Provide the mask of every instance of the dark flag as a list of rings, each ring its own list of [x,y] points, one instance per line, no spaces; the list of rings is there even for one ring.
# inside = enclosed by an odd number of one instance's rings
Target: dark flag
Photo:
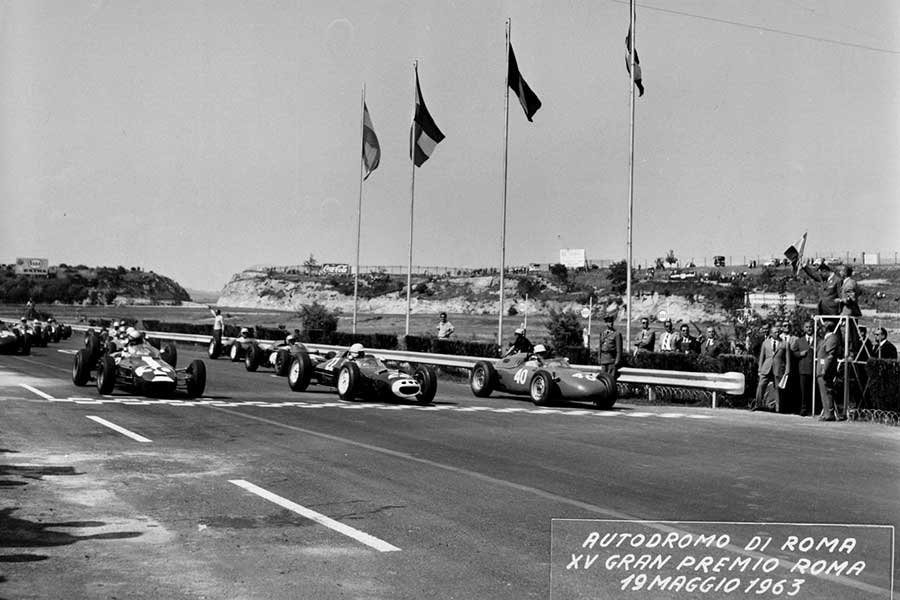
[[[362,156],[365,173],[364,180],[379,166],[381,150],[366,104],[364,103],[363,133],[362,148]]]
[[[642,73],[638,54],[635,48],[634,55],[634,83],[639,92],[639,96],[643,96],[644,92],[644,88],[642,82]],[[629,28],[625,41],[626,49],[626,55],[625,59],[626,65],[626,70],[631,73],[630,67],[631,61],[631,29]]]
[[[516,94],[524,110],[527,119],[530,123],[534,114],[541,108],[542,104],[540,100],[528,85],[522,76],[519,70],[511,43],[509,46],[508,69],[508,85]]]
[[[414,162],[415,166],[420,167],[431,155],[435,148],[445,137],[436,124],[429,113],[423,99],[416,70],[416,86],[415,113],[410,134],[410,155]]]
[[[794,244],[789,247],[784,253],[785,257],[789,260],[792,266],[793,275],[797,276],[803,257],[807,236],[807,232],[804,232],[803,237]]]

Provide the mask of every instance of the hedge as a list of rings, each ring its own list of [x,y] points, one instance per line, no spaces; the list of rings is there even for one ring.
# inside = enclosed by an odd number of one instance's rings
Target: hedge
[[[407,351],[455,355],[496,358],[498,354],[498,349],[496,344],[488,342],[479,342],[475,341],[439,339],[434,337],[418,336],[405,336],[404,340]]]
[[[896,412],[900,412],[900,361],[871,358],[867,362],[866,366],[868,377],[868,407],[873,409]]]

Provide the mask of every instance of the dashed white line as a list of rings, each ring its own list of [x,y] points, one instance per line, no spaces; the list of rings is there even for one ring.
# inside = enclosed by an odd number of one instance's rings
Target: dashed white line
[[[139,442],[145,443],[149,443],[152,441],[145,437],[117,425],[99,417],[95,416],[87,416],[87,418],[126,436]]]
[[[284,508],[349,537],[380,552],[395,552],[401,549],[375,537],[300,505],[244,480],[229,480],[229,482]]]
[[[51,401],[56,400],[54,397],[30,385],[26,384],[19,384],[22,388],[26,389],[39,396],[47,400]]]

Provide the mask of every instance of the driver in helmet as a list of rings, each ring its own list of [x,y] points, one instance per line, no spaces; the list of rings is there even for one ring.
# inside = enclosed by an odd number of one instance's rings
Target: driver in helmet
[[[244,327],[245,328],[241,328],[239,337],[242,338],[242,341],[250,338],[250,331],[248,328]]]
[[[365,355],[365,351],[363,345],[358,343],[353,343],[355,344],[351,345],[348,351],[348,357],[352,359],[356,359],[361,358]]]
[[[548,357],[548,351],[546,347],[542,344],[536,344],[534,348],[530,356],[529,355],[529,360],[537,362],[538,365],[541,365]]]
[[[143,333],[133,327],[128,327],[126,331],[126,336],[125,345],[120,354],[135,354],[145,349],[144,348],[145,337]]]
[[[294,334],[289,334],[285,337],[284,344],[287,345],[293,345],[297,340]]]

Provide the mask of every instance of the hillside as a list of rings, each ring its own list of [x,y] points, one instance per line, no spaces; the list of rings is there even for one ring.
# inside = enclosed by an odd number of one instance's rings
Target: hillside
[[[124,267],[94,267],[61,265],[45,277],[38,277],[16,274],[11,270],[0,271],[0,302],[12,304],[22,304],[30,299],[39,304],[55,303],[96,305],[137,304],[180,304],[192,299],[184,288],[172,279],[151,271],[147,272],[135,267],[128,269]]]

